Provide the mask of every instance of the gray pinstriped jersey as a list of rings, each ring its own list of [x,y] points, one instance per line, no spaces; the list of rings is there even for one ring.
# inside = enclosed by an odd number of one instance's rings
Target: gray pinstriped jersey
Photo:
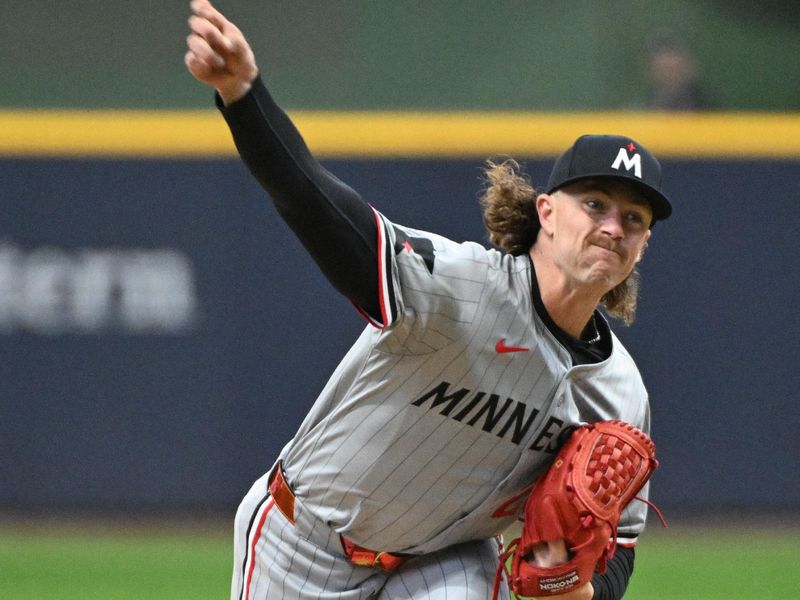
[[[527,486],[545,471],[565,436],[578,424],[619,417],[649,432],[649,408],[646,390],[634,362],[614,335],[612,355],[602,363],[573,366],[570,356],[537,316],[531,297],[531,266],[527,256],[515,257],[471,243],[458,244],[437,235],[397,226],[376,213],[379,230],[382,323],[367,327],[334,372],[292,441],[281,452],[287,476],[301,502],[319,518],[364,547],[389,551],[423,553],[467,540],[494,537],[517,519]],[[647,506],[634,500],[625,511],[618,532],[619,543],[633,543],[644,526]]]

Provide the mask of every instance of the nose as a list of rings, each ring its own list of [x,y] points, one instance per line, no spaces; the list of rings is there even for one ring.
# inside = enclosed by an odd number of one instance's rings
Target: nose
[[[617,240],[624,238],[624,230],[623,217],[620,211],[615,209],[608,212],[605,216],[601,223],[601,232],[612,239]]]

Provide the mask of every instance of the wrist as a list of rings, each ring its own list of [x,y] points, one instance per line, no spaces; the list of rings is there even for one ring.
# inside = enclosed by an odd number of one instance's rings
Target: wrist
[[[232,84],[218,87],[216,89],[225,106],[228,106],[245,96],[249,92],[252,87],[252,80],[239,80]]]

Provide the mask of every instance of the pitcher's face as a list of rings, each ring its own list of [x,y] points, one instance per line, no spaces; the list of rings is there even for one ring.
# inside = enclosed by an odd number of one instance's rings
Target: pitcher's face
[[[550,209],[544,216],[540,211],[540,220],[545,219],[541,226],[552,236],[553,261],[573,284],[602,288],[602,294],[611,290],[628,277],[641,257],[651,233],[652,211],[650,206],[632,186],[613,181],[599,180],[587,180],[564,187],[549,195],[541,195],[536,204],[545,196]]]

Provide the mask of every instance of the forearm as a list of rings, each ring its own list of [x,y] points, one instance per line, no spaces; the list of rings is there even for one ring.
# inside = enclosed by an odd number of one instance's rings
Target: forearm
[[[603,575],[595,574],[591,582],[594,589],[593,600],[620,600],[626,591],[628,583],[633,572],[635,555],[634,549],[618,546],[613,558],[607,562],[606,570]]]

